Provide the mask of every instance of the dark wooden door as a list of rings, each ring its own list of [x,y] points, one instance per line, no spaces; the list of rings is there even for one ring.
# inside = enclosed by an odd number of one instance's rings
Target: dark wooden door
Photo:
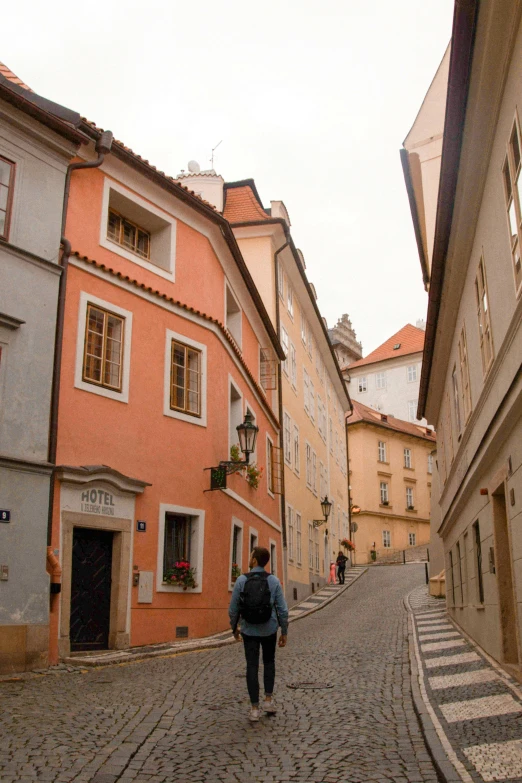
[[[107,649],[109,633],[112,553],[113,533],[96,529],[74,528],[73,540],[70,631],[71,650],[90,650]]]

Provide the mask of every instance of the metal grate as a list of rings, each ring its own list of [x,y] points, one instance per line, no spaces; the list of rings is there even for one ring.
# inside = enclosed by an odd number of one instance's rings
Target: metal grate
[[[304,682],[299,682],[287,684],[287,687],[291,689],[328,689],[333,687],[332,683],[319,682],[307,681],[302,681]]]
[[[182,627],[176,627],[176,638],[188,638],[188,627],[184,626]]]

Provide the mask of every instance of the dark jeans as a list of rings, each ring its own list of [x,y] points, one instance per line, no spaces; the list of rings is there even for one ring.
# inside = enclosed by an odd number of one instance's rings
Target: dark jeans
[[[244,647],[247,667],[246,671],[247,687],[251,703],[256,706],[259,702],[259,683],[258,679],[259,659],[260,648],[262,648],[264,671],[264,688],[266,696],[273,693],[275,678],[275,656],[277,637],[277,632],[272,635],[263,637],[259,636],[251,636],[243,634]]]
[[[345,567],[338,567],[338,572],[339,584],[344,584],[345,582]]]

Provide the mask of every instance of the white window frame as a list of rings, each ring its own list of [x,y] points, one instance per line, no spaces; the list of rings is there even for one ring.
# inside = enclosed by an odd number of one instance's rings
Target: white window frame
[[[277,576],[278,557],[277,548],[277,543],[273,538],[269,538],[270,565],[270,571],[273,575]]]
[[[292,386],[296,391],[297,387],[297,359],[296,350],[295,346],[292,341],[289,341],[290,351],[290,378]]]
[[[285,275],[283,267],[281,263],[282,262],[278,262],[278,293],[282,301],[284,301],[284,281]]]
[[[433,475],[433,454],[429,453],[427,456],[427,473],[431,475],[432,473]]]
[[[417,380],[417,366],[416,364],[414,365],[409,365],[407,368],[407,377],[408,383],[416,382]]]
[[[273,460],[273,454],[274,444],[272,439],[267,433],[266,438],[266,471],[267,481],[266,479],[267,492],[271,497],[275,497],[275,493],[270,489],[270,475],[272,479],[272,486],[275,487],[274,465]],[[272,453],[272,460],[270,460],[270,456]]]
[[[308,555],[308,560],[309,570],[313,570],[314,564],[314,531],[313,524],[309,519],[308,524],[308,546],[309,550]]]
[[[242,331],[243,311],[240,304],[229,283],[225,280],[224,305],[224,312],[225,316],[224,320],[226,328],[239,348],[242,349]],[[234,302],[238,309],[234,315],[237,317],[237,323],[229,323],[228,310],[228,301],[229,295]]]
[[[172,282],[175,282],[176,248],[176,236],[177,222],[175,218],[157,207],[150,202],[143,199],[114,180],[106,177],[104,180],[100,228],[100,245],[111,252],[124,258],[159,276]],[[107,237],[107,225],[111,190],[118,193],[126,199],[150,214],[155,216],[170,226],[170,233],[167,251],[169,262],[169,268],[165,269],[129,251]],[[129,221],[134,222],[130,216]]]
[[[256,538],[256,542],[254,546],[259,546],[259,535],[258,530],[252,527],[249,527],[249,539],[248,537],[249,548],[248,552],[249,558],[251,552],[254,547],[251,547],[251,540],[253,536]]]
[[[285,353],[286,357],[281,363],[282,368],[284,373],[288,378],[289,372],[289,338],[288,333],[285,327],[281,324],[281,345]]]
[[[305,367],[303,367],[303,390],[304,408],[305,412],[309,413],[309,387],[310,379],[307,371]]]
[[[409,532],[408,536],[409,538],[409,546],[415,547],[416,545],[416,533],[414,532]]]
[[[391,531],[389,530],[382,530],[382,536],[383,548],[387,549],[391,548]]]
[[[176,419],[199,426],[207,427],[207,346],[181,334],[167,329],[165,341],[164,378],[164,403],[163,414],[168,417]],[[173,340],[192,347],[200,352],[201,386],[200,408],[201,412],[201,416],[195,416],[179,411],[171,409],[170,405],[171,383],[172,345]]]
[[[306,347],[307,343],[307,322],[302,312],[301,313],[300,332],[301,336],[301,340],[304,346]]]
[[[306,485],[311,491],[312,489],[312,448],[310,443],[307,440],[305,443],[305,475]]]
[[[160,503],[159,510],[158,541],[156,584],[156,592],[169,593],[201,593],[203,588],[203,573],[205,530],[205,510],[169,504]],[[165,513],[172,513],[192,517],[191,549],[195,546],[195,564],[191,553],[191,567],[195,568],[195,572],[197,587],[184,591],[183,587],[163,584],[163,569],[165,534]]]
[[[289,504],[287,504],[287,519],[288,539],[287,543],[288,549],[288,557],[289,561],[294,561],[294,528],[293,507]]]
[[[407,509],[409,506],[414,507],[414,494],[413,487],[407,486],[406,489],[406,503]]]
[[[81,290],[78,312],[78,327],[75,366],[75,377],[74,386],[78,389],[124,403],[128,403],[129,392],[133,313]],[[124,331],[122,361],[121,392],[92,383],[83,380],[83,374],[87,309],[89,304],[102,308],[124,319]]]
[[[380,502],[382,506],[385,502],[389,504],[389,486],[388,482],[380,481]]]
[[[382,372],[377,372],[375,378],[375,388],[378,389],[386,389],[386,372],[384,371],[380,371]]]
[[[312,491],[317,497],[317,456],[316,452],[312,448]]]
[[[293,289],[287,281],[287,311],[292,321],[294,320],[294,316],[293,295]]]
[[[236,393],[239,397],[241,412],[241,421],[244,421],[244,399],[243,394],[239,386],[233,379],[231,375],[229,375],[228,390],[228,447],[229,459],[230,457],[230,451],[233,445],[238,445],[239,439],[237,435],[233,435],[232,430],[232,425],[231,416],[232,412],[231,407],[231,392],[233,386]]]
[[[292,443],[293,455],[293,463],[294,471],[299,477],[300,473],[300,446],[299,429],[298,425],[294,421],[293,427],[293,431],[292,435],[293,439]]]
[[[311,421],[315,423],[315,388],[312,380],[309,377],[309,414]]]
[[[292,425],[292,420],[288,412],[284,410],[283,413],[283,432],[284,454],[284,460],[286,465],[292,468],[292,434],[293,430]]]
[[[416,413],[418,404],[418,400],[408,400],[408,422],[415,422],[417,421],[416,417]]]
[[[367,382],[367,376],[360,376],[358,379],[358,392],[361,393],[367,392],[368,385]]]
[[[404,467],[407,468],[412,468],[412,452],[410,448],[405,447],[403,450],[404,456]]]
[[[382,463],[386,463],[387,462],[386,455],[386,442],[382,441],[378,441],[378,461]]]
[[[295,520],[296,542],[296,560],[297,566],[302,566],[302,516],[300,512],[295,511]]]

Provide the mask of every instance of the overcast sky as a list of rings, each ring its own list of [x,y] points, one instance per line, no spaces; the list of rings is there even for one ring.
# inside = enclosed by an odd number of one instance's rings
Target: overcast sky
[[[236,0],[106,1],[92,5],[19,0],[2,8],[2,44],[0,58],[35,91],[80,112],[167,173],[176,176],[192,158],[209,168],[211,149],[222,140],[215,156],[215,168],[228,181],[253,177],[265,207],[273,200],[283,200],[289,212],[295,244],[304,252],[308,275],[316,288],[321,311],[331,327],[343,312],[349,313],[365,355],[403,326],[425,316],[427,305],[398,151],[412,124],[451,35],[453,0],[264,0],[263,4]]]

